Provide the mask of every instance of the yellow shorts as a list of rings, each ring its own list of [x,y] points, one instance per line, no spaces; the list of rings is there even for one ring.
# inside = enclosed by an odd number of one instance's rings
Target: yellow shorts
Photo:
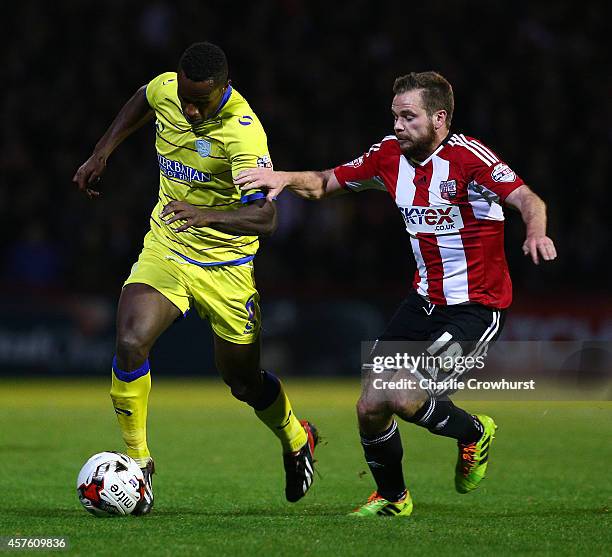
[[[146,237],[145,245],[124,284],[143,283],[155,288],[176,306],[184,315],[192,307],[196,309],[201,318],[208,319],[215,334],[228,341],[239,344],[250,344],[256,342],[260,331],[260,319],[259,296],[255,286],[253,261],[234,266],[223,266],[201,267],[186,261],[158,242]]]

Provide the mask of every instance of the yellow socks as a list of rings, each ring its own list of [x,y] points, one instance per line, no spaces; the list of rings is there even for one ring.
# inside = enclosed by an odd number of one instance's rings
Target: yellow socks
[[[113,362],[111,397],[126,446],[128,456],[132,457],[143,468],[151,458],[146,439],[146,428],[148,397],[151,389],[151,379],[148,359],[139,369],[128,372],[119,369],[115,358]],[[253,405],[257,417],[278,437],[285,453],[295,452],[301,449],[307,442],[307,435],[303,427],[293,413],[291,405],[278,378],[263,370],[263,384],[262,395]]]
[[[293,413],[291,405],[278,378],[267,371],[262,371],[263,385],[262,394],[257,402],[252,404],[258,417],[279,439],[285,453],[298,451],[307,441],[307,435],[303,427]]]
[[[122,433],[123,438],[127,446],[127,454],[137,462],[143,468],[151,458],[146,439],[146,427],[148,398],[151,387],[151,379],[148,359],[139,369],[128,372],[118,369],[115,356],[113,360],[112,383],[110,394]]]

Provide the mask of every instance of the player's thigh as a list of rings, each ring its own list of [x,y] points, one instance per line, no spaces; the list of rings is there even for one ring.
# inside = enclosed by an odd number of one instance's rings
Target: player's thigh
[[[242,265],[198,268],[191,284],[191,290],[195,307],[202,318],[208,319],[216,336],[230,343],[240,345],[253,345],[258,343],[261,321],[261,316],[259,304],[259,295],[255,287],[253,263],[248,263]]]
[[[464,376],[477,369],[482,369],[489,345],[497,339],[501,333],[505,317],[505,312],[475,304],[440,308],[436,316],[437,326],[433,326],[426,350],[426,355],[433,358],[433,362],[418,371],[422,377],[438,384],[431,389],[432,394],[440,396],[454,392],[452,381],[458,381]]]
[[[167,298],[156,289],[146,284],[140,283],[130,283],[123,288],[119,301],[117,315],[117,344],[133,344],[137,346],[151,346],[158,337],[178,318],[182,315],[181,311]]]
[[[422,350],[423,343],[429,334],[432,306],[413,290],[400,304],[383,332],[374,345],[368,359],[364,364],[362,375],[362,390],[358,405],[358,412],[390,411],[397,414],[400,409],[404,415],[414,411],[427,399],[427,393],[423,391],[415,380],[410,367],[406,367],[404,355],[417,357]],[[399,355],[401,362],[395,358]]]
[[[187,276],[180,263],[164,256],[165,251],[154,242],[145,239],[145,245],[124,285],[119,303],[117,321],[118,339],[152,344],[163,331],[179,317],[188,311],[190,303],[190,297],[186,286]]]
[[[477,304],[456,305],[438,309],[434,315],[434,322],[429,338],[429,354],[440,354],[445,353],[463,355],[474,354],[483,351],[488,344],[496,340],[501,333],[506,313],[502,310],[494,309]]]
[[[260,362],[260,345],[259,340],[250,344],[238,344],[224,339],[214,333],[215,362],[217,369],[224,380],[227,384],[232,385],[239,383],[246,385],[257,384],[261,383]]]
[[[259,305],[259,295],[255,287],[252,262],[242,265],[205,268],[198,269],[191,286],[195,306],[201,317],[209,320],[214,334],[215,344],[215,359],[218,370],[225,380],[238,379],[260,381],[260,348],[259,335],[261,324],[261,317]]]
[[[428,391],[422,387],[410,368],[402,368],[397,371],[372,375],[362,382],[362,391],[357,406],[358,413],[361,420],[365,417],[388,416],[394,413],[407,420],[415,414],[428,399],[429,395]]]

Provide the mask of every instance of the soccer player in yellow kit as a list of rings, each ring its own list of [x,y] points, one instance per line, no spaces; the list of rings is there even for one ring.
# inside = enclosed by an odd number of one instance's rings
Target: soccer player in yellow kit
[[[281,441],[286,478],[286,498],[293,503],[305,495],[313,480],[313,452],[318,439],[316,428],[306,420],[299,422],[277,376],[260,368],[260,323],[259,298],[254,281],[253,261],[258,247],[258,236],[271,234],[276,226],[276,207],[259,191],[242,195],[232,179],[242,170],[256,166],[272,167],[263,127],[245,99],[229,84],[227,58],[219,47],[208,42],[192,44],[182,55],[177,72],[163,73],[138,90],[124,106],[96,146],[92,155],[77,171],[72,181],[92,199],[100,195],[96,188],[111,153],[128,136],[155,117],[157,159],[160,171],[159,198],[150,218],[151,229],[145,237],[143,249],[124,285],[118,304],[116,354],[113,360],[111,396],[129,456],[136,460],[145,473],[144,493],[133,514],[147,514],[153,505],[152,476],[154,469],[146,438],[147,405],[151,384],[148,355],[156,339],[191,307],[210,321],[214,336],[216,367],[236,398],[252,406],[257,416]]]

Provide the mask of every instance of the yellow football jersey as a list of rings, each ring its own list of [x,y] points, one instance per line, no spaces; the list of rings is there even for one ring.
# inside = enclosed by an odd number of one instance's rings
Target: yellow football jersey
[[[187,261],[203,266],[240,264],[252,260],[258,248],[258,237],[228,234],[209,228],[192,228],[178,234],[158,217],[164,206],[172,200],[184,201],[198,207],[222,211],[235,209],[248,202],[265,197],[262,192],[257,191],[242,195],[238,187],[233,184],[233,178],[242,170],[259,166],[271,166],[265,132],[259,120],[245,99],[234,89],[228,88],[215,115],[196,127],[192,127],[183,116],[177,94],[177,72],[167,72],[156,77],[146,87],[146,97],[156,116],[156,147],[160,176],[159,200],[152,212],[150,235]]]

